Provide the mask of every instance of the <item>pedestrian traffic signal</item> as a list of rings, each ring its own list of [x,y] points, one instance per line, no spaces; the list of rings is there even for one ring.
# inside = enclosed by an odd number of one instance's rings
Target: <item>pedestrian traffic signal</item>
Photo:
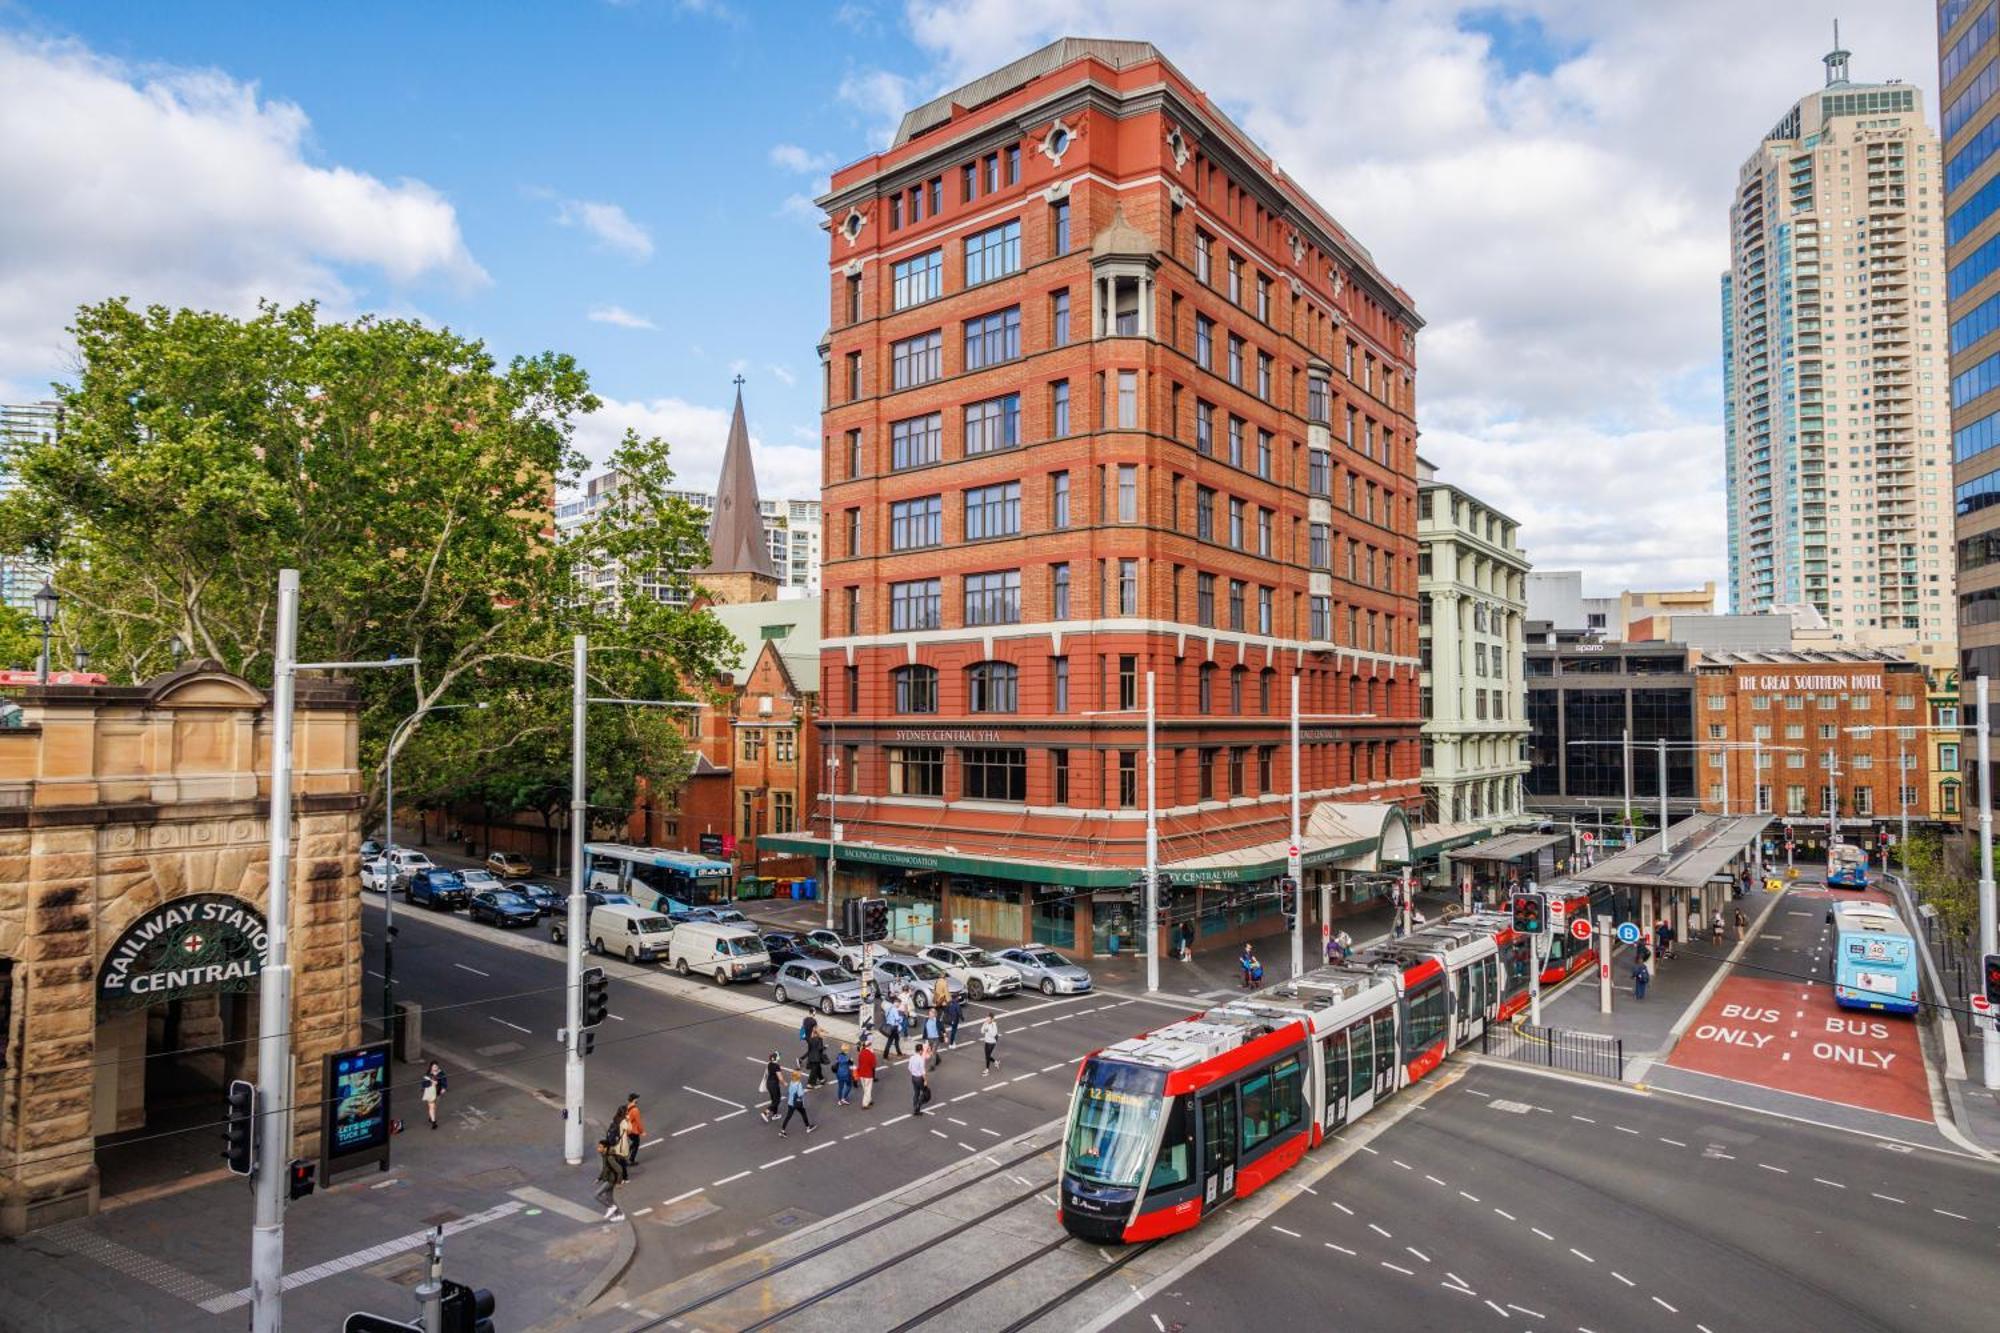
[[[1288,929],[1295,925],[1297,914],[1297,881],[1287,875],[1279,880],[1279,890],[1281,898],[1281,907]]]
[[[885,940],[890,937],[888,902],[881,898],[862,899],[862,928],[859,936],[864,943]]]
[[[309,1159],[294,1159],[289,1164],[289,1199],[297,1200],[311,1195],[315,1190],[317,1163]]]
[[[864,899],[850,898],[843,901],[842,933],[850,939],[860,939],[864,937],[863,905]]]
[[[229,1170],[234,1174],[249,1176],[255,1172],[259,1136],[257,1122],[258,1099],[255,1084],[239,1079],[231,1082],[227,1095],[227,1115],[225,1125],[225,1155]]]
[[[1984,957],[1985,994],[1989,1004],[2000,1007],[2000,954],[1989,954]]]
[[[498,1305],[494,1296],[488,1289],[474,1289],[465,1284],[448,1279],[441,1279],[442,1327],[445,1333],[496,1333],[492,1317]]]
[[[580,1026],[586,1030],[596,1027],[604,1021],[608,1013],[608,979],[602,967],[591,967],[583,970],[581,975],[582,989],[582,1012]]]
[[[1513,896],[1512,907],[1514,928],[1522,934],[1539,935],[1544,932],[1544,899],[1539,893],[1520,893]]]
[[[579,1056],[588,1056],[594,1052],[595,1040],[595,1030],[580,1030],[577,1035],[577,1048]]]

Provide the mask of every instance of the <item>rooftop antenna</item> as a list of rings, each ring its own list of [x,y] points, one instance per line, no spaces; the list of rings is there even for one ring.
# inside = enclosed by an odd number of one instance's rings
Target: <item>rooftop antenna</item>
[[[1851,53],[1841,47],[1838,32],[1838,22],[1836,18],[1833,25],[1834,33],[1833,49],[1822,58],[1826,69],[1826,85],[1830,87],[1849,83],[1848,64]]]

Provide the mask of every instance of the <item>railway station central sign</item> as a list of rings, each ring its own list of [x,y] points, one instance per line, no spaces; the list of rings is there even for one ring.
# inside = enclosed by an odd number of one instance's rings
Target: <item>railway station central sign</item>
[[[247,992],[256,989],[267,944],[266,918],[253,904],[225,894],[197,894],[174,899],[142,915],[121,935],[101,966],[98,984],[98,1003],[103,1010],[135,1009],[196,994]]]

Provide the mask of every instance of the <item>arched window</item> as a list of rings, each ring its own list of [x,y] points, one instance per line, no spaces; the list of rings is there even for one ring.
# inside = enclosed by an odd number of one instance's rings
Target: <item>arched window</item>
[[[1012,663],[989,661],[974,664],[967,669],[967,712],[988,712],[1011,713],[1018,710],[1018,668]]]
[[[938,711],[937,673],[931,666],[911,665],[891,670],[894,685],[895,711],[902,714],[934,713]]]

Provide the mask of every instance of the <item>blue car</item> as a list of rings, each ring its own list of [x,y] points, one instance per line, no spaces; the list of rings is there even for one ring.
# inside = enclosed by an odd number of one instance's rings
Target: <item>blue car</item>
[[[473,894],[468,911],[469,918],[474,921],[485,921],[502,928],[513,926],[533,926],[540,918],[540,912],[532,901],[524,895],[507,889],[485,889]]]
[[[467,906],[470,900],[470,893],[460,875],[455,871],[433,867],[417,871],[411,876],[406,891],[406,899],[412,906],[423,905],[442,910],[455,910]]]

